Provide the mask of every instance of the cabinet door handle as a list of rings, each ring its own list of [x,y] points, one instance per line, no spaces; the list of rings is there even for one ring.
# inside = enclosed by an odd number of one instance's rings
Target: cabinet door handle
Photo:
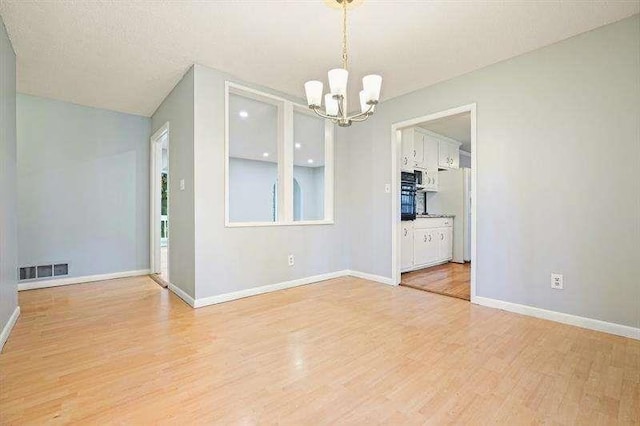
[[[404,236],[407,236],[408,232],[407,229],[404,229]]]
[[[406,157],[402,160],[404,161],[404,165],[407,165],[408,161],[407,157]]]
[[[443,240],[444,238],[444,234],[440,234],[440,239]]]
[[[416,150],[413,151],[413,156],[416,157],[417,155]]]
[[[431,242],[432,240],[431,234],[429,234],[428,237],[428,241]]]
[[[427,235],[425,235],[424,238],[424,242],[427,242]]]

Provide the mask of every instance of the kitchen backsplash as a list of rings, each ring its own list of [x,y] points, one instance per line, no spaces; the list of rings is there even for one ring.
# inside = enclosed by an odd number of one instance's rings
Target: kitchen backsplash
[[[416,194],[416,214],[426,214],[426,199],[425,192],[419,191]]]

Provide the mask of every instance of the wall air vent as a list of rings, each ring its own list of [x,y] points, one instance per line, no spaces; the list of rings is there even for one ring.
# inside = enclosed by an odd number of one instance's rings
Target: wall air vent
[[[69,263],[51,263],[53,264],[48,264],[33,266],[20,267],[18,275],[19,281],[32,280],[45,279],[54,277],[65,276],[69,274]]]
[[[59,264],[55,264],[53,269],[54,275],[55,276],[68,275],[68,264],[66,263],[63,263]]]
[[[36,267],[34,266],[30,266],[28,267],[23,267],[19,268],[19,280],[24,280],[35,279],[36,277]]]
[[[41,278],[50,277],[53,275],[53,269],[52,265],[40,265],[42,266],[37,266],[37,278]]]

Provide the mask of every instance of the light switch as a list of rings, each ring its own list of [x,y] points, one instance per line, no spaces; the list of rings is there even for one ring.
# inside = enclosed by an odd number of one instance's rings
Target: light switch
[[[184,179],[180,179],[179,184],[179,186],[180,190],[184,190],[185,188],[185,181]]]

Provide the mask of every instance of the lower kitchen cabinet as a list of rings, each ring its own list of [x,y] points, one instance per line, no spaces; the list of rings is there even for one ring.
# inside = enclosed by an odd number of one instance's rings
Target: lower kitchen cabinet
[[[401,228],[401,270],[404,271],[412,268],[414,259],[414,230],[412,221],[403,221]]]
[[[412,222],[402,222],[401,233],[401,269],[403,272],[427,267],[447,262],[451,260],[453,256],[453,219],[449,218],[419,218]]]
[[[439,257],[439,250],[438,239],[435,230],[427,229],[418,229],[414,231],[414,265],[422,265],[431,263],[437,261]]]
[[[451,260],[453,251],[453,239],[452,228],[441,228],[436,230],[438,234],[438,259],[445,260]]]

